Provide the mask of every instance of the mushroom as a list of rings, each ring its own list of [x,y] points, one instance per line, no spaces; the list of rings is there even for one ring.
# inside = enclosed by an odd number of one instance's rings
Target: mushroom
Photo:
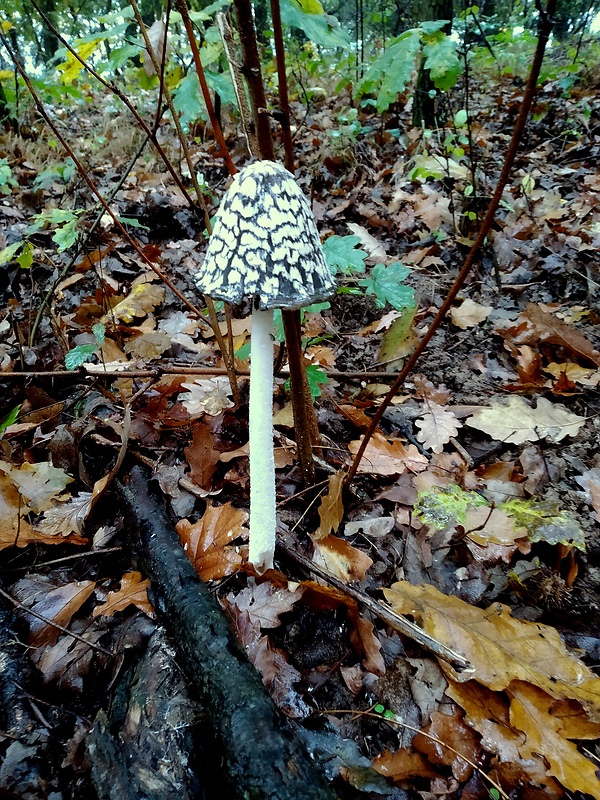
[[[336,284],[326,264],[316,225],[306,197],[291,174],[280,164],[270,161],[258,161],[237,173],[220,206],[201,271],[194,278],[201,292],[234,305],[250,297],[253,304],[251,338],[250,399],[249,403],[250,515],[249,560],[260,574],[273,566],[276,532],[275,487],[272,408],[273,388],[273,309],[294,309],[327,299],[335,292]]]

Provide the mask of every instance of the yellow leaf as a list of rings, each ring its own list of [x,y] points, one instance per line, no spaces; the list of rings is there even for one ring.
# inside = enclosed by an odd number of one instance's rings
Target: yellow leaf
[[[66,61],[56,66],[61,74],[60,79],[65,84],[70,84],[76,79],[83,68],[81,61],[74,56],[71,52],[67,52]],[[96,49],[102,40],[96,38],[95,40],[81,44],[75,48],[77,53],[82,60],[86,61]]]
[[[165,292],[164,288],[148,283],[140,283],[133,288],[128,296],[118,303],[109,314],[105,315],[101,321],[105,323],[110,322],[114,319],[119,319],[126,323],[131,323],[135,317],[142,317],[154,310],[156,306],[163,302],[165,296]]]
[[[510,617],[509,608],[497,602],[484,610],[474,607],[454,596],[446,596],[431,585],[416,586],[402,580],[383,592],[396,613],[413,615],[418,624],[429,634],[465,657],[474,670],[459,674],[446,665],[441,665],[453,680],[461,683],[471,678],[496,691],[505,690],[513,681],[522,680],[533,684],[557,699],[570,699],[580,701],[593,721],[600,721],[600,679],[577,658],[568,652],[555,628]]]
[[[342,494],[344,482],[345,472],[341,470],[329,477],[329,482],[328,493],[322,497],[318,511],[320,519],[320,525],[318,530],[313,537],[316,539],[323,539],[332,533],[336,533],[344,513],[344,508],[342,498]]]
[[[549,767],[548,771],[570,792],[579,792],[600,798],[600,782],[596,776],[597,765],[582,755],[576,745],[561,736],[561,717],[556,717],[553,713],[555,702],[549,695],[537,688],[526,683],[517,682],[511,686],[509,694],[511,698],[510,711],[510,720],[513,727],[523,732],[526,736],[526,741],[518,747],[523,758],[533,758],[537,755],[542,755],[548,763]]]
[[[300,6],[304,13],[311,14],[324,14],[324,9],[321,3],[317,0],[296,0]]]

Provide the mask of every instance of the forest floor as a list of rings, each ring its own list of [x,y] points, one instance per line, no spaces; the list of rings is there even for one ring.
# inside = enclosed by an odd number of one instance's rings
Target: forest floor
[[[169,673],[168,696],[146,676],[142,713],[164,719],[181,700],[171,727],[194,740],[202,710],[188,696],[181,663],[140,563],[115,485],[137,460],[149,466],[186,550],[218,599],[275,701],[321,764],[339,798],[523,798],[600,797],[600,633],[600,458],[597,445],[600,422],[600,86],[591,84],[565,92],[556,81],[542,86],[495,224],[471,280],[385,416],[349,489],[342,493],[341,477],[403,359],[428,327],[462,264],[499,174],[524,89],[515,80],[496,78],[469,100],[473,128],[437,130],[428,139],[412,127],[407,106],[382,118],[351,109],[346,93],[294,106],[297,180],[310,198],[322,238],[339,236],[340,292],[324,310],[305,314],[306,355],[314,369],[315,405],[324,446],[315,487],[305,491],[296,461],[289,395],[283,374],[276,378],[275,406],[278,519],[282,540],[309,560],[309,567],[278,551],[275,570],[260,578],[245,564],[248,508],[247,379],[241,376],[242,403],[235,407],[207,318],[198,321],[144,263],[105,214],[92,232],[95,198],[63,155],[46,123],[32,114],[26,127],[0,133],[0,156],[7,158],[14,180],[0,200],[0,250],[26,239],[1,266],[0,339],[2,458],[0,462],[1,634],[6,663],[0,672],[0,795],[9,798],[84,798],[102,795],[88,736],[108,717],[114,741],[124,748],[140,798],[152,773],[163,796],[198,797],[197,777],[211,798],[222,770],[184,764],[175,776],[177,758],[132,745],[131,685],[143,683],[139,665],[161,657],[148,674]],[[129,164],[142,139],[109,98],[95,97],[92,106],[53,110],[53,118],[105,197],[118,189],[111,201],[148,258],[196,305],[202,304],[193,280],[205,252],[204,226],[149,148]],[[200,129],[191,151],[213,209],[229,182],[210,138],[203,144]],[[401,633],[377,614],[382,605],[414,620],[431,638],[469,662],[463,671]],[[400,261],[408,268],[417,308],[399,310],[395,290],[357,282]],[[232,334],[241,373],[248,370],[249,310],[236,309]],[[310,563],[377,602],[369,607],[314,576]],[[248,160],[241,134],[230,121],[225,130],[235,163]],[[173,129],[165,122],[158,136],[176,165],[181,160]],[[77,213],[46,215],[32,232],[33,216],[52,209]],[[82,247],[61,247],[77,228]]]

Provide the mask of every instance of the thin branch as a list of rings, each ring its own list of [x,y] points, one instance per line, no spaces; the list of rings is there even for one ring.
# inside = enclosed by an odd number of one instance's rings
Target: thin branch
[[[344,583],[284,543],[278,538],[277,544],[289,557],[338,590],[362,605],[386,624],[397,630],[453,666],[458,671],[473,670],[468,660],[427,634],[424,630],[404,617],[395,613],[392,609],[375,600],[365,593]]]
[[[429,342],[447,314],[473,267],[483,244],[494,222],[496,213],[502,198],[503,191],[509,179],[533,101],[546,47],[552,27],[551,19],[554,13],[557,0],[548,0],[546,12],[540,14],[539,22],[538,41],[526,89],[514,128],[510,145],[507,151],[500,176],[478,235],[442,305],[428,330],[385,397],[374,416],[345,479],[346,484],[350,483],[355,476],[369,441],[385,411],[425,350]]]
[[[76,155],[60,131],[57,125],[52,121],[47,113],[28,76],[8,42],[0,26],[0,38],[10,56],[29,91],[38,111],[57,138],[66,152],[73,160],[80,174],[92,192],[109,215],[124,238],[133,248],[143,261],[196,316],[202,319],[202,314],[174,285],[153,262],[149,260],[135,240],[131,237],[125,228],[99,191]]]
[[[206,79],[187,5],[185,0],[175,0],[177,9],[181,15],[191,48],[193,57],[203,96],[214,134],[221,151],[220,153],[224,160],[230,175],[236,174],[237,170],[232,160],[227,147],[220,124],[216,116]]]
[[[101,364],[95,365],[84,365],[77,371],[57,370],[42,370],[2,372],[2,380],[29,378],[37,377],[42,378],[70,378],[74,379],[87,378],[97,379],[103,377],[147,378],[164,375],[189,375],[226,376],[228,371],[224,368],[210,367],[184,367],[168,365],[158,364],[152,368],[144,369],[104,369]],[[395,380],[400,373],[323,370],[328,378],[344,380],[377,380],[381,382]],[[246,370],[237,370],[237,376],[242,377],[248,377],[250,373]],[[289,370],[283,369],[278,373],[283,377],[289,377]]]
[[[271,14],[272,19],[278,81],[279,97],[279,104],[282,117],[281,121],[282,133],[285,155],[285,166],[293,175],[295,170],[294,163],[294,152],[291,131],[290,107],[289,103],[284,44],[279,0],[270,0]]]

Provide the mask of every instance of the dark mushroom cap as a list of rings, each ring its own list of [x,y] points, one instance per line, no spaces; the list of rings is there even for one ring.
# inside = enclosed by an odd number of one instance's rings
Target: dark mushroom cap
[[[317,228],[306,197],[291,174],[280,164],[269,161],[259,161],[239,171],[222,200],[202,267],[194,279],[201,293],[235,304],[248,297],[253,298],[255,308],[265,309],[276,308],[294,309],[328,299],[336,290],[335,280],[326,264]]]

